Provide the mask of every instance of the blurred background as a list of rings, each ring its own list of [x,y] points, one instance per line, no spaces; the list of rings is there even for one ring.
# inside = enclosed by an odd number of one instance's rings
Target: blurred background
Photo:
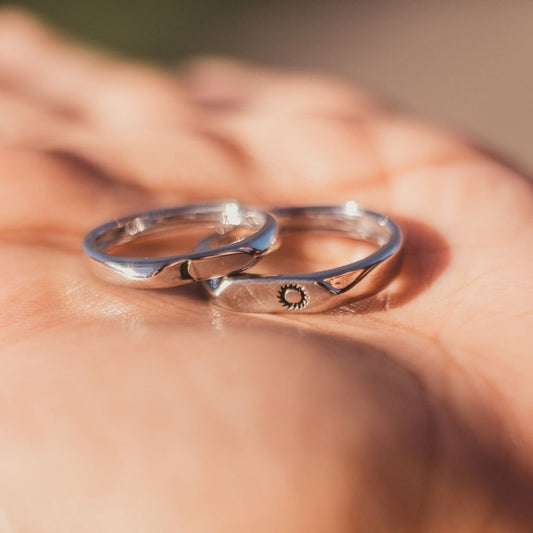
[[[133,56],[173,64],[194,55],[229,55],[273,65],[316,70],[333,74],[363,86],[398,104],[460,131],[466,136],[526,168],[533,169],[533,0],[338,0],[321,1],[305,0],[134,0],[124,1],[24,0],[9,4],[28,7],[80,39]]]

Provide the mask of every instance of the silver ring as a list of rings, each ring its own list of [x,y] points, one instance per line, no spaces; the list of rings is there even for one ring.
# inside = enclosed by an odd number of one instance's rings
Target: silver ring
[[[400,263],[403,238],[400,228],[386,216],[360,208],[354,201],[338,206],[322,206],[285,208],[272,211],[280,223],[281,234],[304,231],[335,231],[347,236],[376,244],[379,248],[367,257],[343,266],[319,272],[290,275],[264,275],[245,273],[220,277],[203,282],[205,288],[219,306],[236,311],[252,313],[277,313],[286,312],[309,313],[322,311],[373,295],[385,287],[397,273]],[[200,243],[199,249],[209,249],[216,242],[217,236],[211,236]]]
[[[214,203],[191,205],[140,213],[109,222],[92,230],[84,239],[84,250],[92,260],[93,268],[98,276],[110,282],[140,288],[157,288],[170,287],[241,271],[249,267],[273,247],[277,234],[277,222],[272,215],[257,209],[239,205],[234,200]],[[218,247],[203,251],[196,251],[189,254],[164,257],[141,258],[112,255],[107,252],[114,247],[131,242],[142,236],[170,229],[190,228],[192,226],[203,226],[215,231],[218,236],[228,241]]]

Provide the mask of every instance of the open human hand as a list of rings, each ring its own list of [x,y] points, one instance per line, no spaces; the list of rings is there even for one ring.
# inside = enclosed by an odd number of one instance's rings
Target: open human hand
[[[0,530],[4,532],[160,531],[211,532],[504,532],[533,531],[532,319],[533,189],[527,179],[460,140],[380,105],[368,96],[324,77],[259,69],[227,61],[199,61],[176,73],[99,54],[63,40],[27,15],[7,9],[0,14],[0,270],[3,282],[0,294]],[[397,219],[407,233],[404,267],[396,281],[379,296],[320,315],[244,315],[215,308],[195,286],[143,292],[106,284],[91,276],[79,247],[84,233],[103,221],[141,209],[224,197],[262,206],[286,204],[333,204],[351,199]],[[294,261],[308,261],[312,245],[292,243],[297,250]],[[340,244],[323,244],[329,261],[346,251]]]

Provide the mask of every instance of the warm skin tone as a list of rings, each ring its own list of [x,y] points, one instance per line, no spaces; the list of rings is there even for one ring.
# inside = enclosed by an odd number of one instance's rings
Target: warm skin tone
[[[450,136],[385,108],[349,87],[315,76],[265,71],[227,62],[203,61],[178,74],[105,57],[63,41],[26,16],[8,10],[0,15],[0,271],[2,281],[0,315],[0,530],[23,532],[116,532],[151,531],[224,532],[530,532],[533,521],[532,324],[533,188],[524,177]],[[197,287],[160,291],[138,291],[104,284],[90,275],[79,245],[84,233],[101,222],[139,209],[230,196],[251,204],[334,203],[350,199],[399,219],[408,234],[405,264],[398,282],[369,302],[318,315],[242,315],[219,309],[203,299]]]

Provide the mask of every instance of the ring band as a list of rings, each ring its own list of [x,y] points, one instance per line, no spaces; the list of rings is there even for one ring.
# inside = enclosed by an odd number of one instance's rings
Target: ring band
[[[338,206],[299,207],[278,209],[271,211],[279,221],[281,234],[304,231],[335,231],[356,239],[376,244],[378,249],[365,258],[340,267],[312,273],[289,275],[265,275],[245,273],[215,278],[204,282],[204,286],[219,306],[240,312],[257,313],[270,313],[291,312],[310,313],[322,311],[373,295],[385,287],[397,273],[401,258],[400,252],[403,240],[400,228],[386,216],[360,208],[354,201]],[[198,249],[207,249],[216,242],[217,236],[211,236],[201,242]]]
[[[198,281],[241,271],[253,265],[261,256],[269,251],[275,243],[277,234],[277,222],[272,215],[260,210],[240,205],[234,201],[190,205],[167,209],[149,211],[129,216],[107,223],[92,230],[84,239],[84,250],[89,255],[95,274],[109,282],[140,288],[159,288],[175,286],[194,281]],[[114,247],[131,242],[142,236],[153,234],[162,230],[186,228],[204,226],[220,235],[235,237],[231,243],[204,251],[196,251],[189,254],[163,257],[141,258],[112,255],[107,252]],[[246,231],[244,238],[235,234],[237,229]]]

